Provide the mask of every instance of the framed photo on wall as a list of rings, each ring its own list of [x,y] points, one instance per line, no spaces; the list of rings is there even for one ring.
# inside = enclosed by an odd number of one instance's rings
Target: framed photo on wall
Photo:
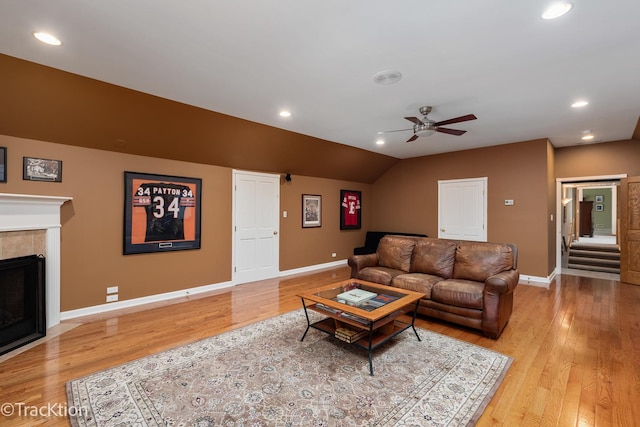
[[[0,147],[0,182],[4,183],[7,182],[7,148],[5,147]]]
[[[602,204],[596,204],[595,206],[595,210],[598,212],[600,212],[604,211],[604,205]]]
[[[196,249],[201,248],[201,179],[133,172],[125,172],[124,236],[124,255],[131,254]]]
[[[341,190],[340,197],[341,202],[340,211],[340,230],[361,229],[361,191]]]
[[[596,195],[595,198],[595,202],[598,203],[603,203],[604,201],[604,196],[602,195]]]
[[[302,194],[302,227],[305,228],[317,227],[321,227],[322,212],[321,199],[321,195],[312,195]]]
[[[63,161],[30,157],[23,157],[23,180],[37,181],[62,182],[62,162]]]

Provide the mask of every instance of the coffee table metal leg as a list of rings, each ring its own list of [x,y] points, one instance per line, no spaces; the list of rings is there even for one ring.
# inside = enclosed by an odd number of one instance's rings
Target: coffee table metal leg
[[[369,358],[370,376],[374,375],[373,371],[372,352],[372,348],[373,330],[373,326],[372,322],[369,326],[369,335],[368,354]]]
[[[300,340],[301,341],[303,341],[306,335],[310,328],[311,323],[309,318],[306,305],[304,301],[304,298],[302,298],[302,303],[305,315],[307,322],[307,327],[303,335]]]
[[[411,326],[419,342],[421,339],[417,332],[416,328],[415,327],[415,322],[416,316],[418,309],[420,300],[417,300],[415,304],[415,310],[414,308]]]

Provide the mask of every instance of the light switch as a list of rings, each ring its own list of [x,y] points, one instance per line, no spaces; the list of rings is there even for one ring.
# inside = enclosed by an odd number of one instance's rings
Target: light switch
[[[283,218],[287,218],[287,211],[283,211]]]
[[[512,199],[505,199],[504,204],[506,206],[513,206],[514,204],[514,200]]]

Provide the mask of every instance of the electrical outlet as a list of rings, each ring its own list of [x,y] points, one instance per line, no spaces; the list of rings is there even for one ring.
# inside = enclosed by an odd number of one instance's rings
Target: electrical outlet
[[[513,206],[514,204],[514,200],[512,199],[507,199],[504,201],[504,205],[507,206]]]
[[[336,253],[332,253],[331,256],[333,258],[334,258],[338,255]]]
[[[118,301],[118,294],[111,294],[106,296],[106,302],[114,302]]]
[[[117,294],[119,291],[118,286],[115,286],[111,287],[107,287],[107,289],[106,293],[109,294]]]

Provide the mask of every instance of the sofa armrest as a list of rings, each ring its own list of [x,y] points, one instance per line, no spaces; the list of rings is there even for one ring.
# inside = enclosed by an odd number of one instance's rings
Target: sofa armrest
[[[515,269],[504,271],[490,277],[485,280],[485,293],[502,294],[513,292],[519,281],[519,272]]]
[[[378,265],[378,258],[376,253],[370,253],[372,254],[358,255],[353,255],[348,258],[348,264],[351,268],[351,278],[358,278],[359,272],[363,269],[367,267],[372,267]]]
[[[513,291],[517,285],[519,280],[519,274],[517,269],[511,269],[494,275],[485,280],[483,310],[481,327],[483,334],[496,340],[500,335],[508,322],[513,310]]]

